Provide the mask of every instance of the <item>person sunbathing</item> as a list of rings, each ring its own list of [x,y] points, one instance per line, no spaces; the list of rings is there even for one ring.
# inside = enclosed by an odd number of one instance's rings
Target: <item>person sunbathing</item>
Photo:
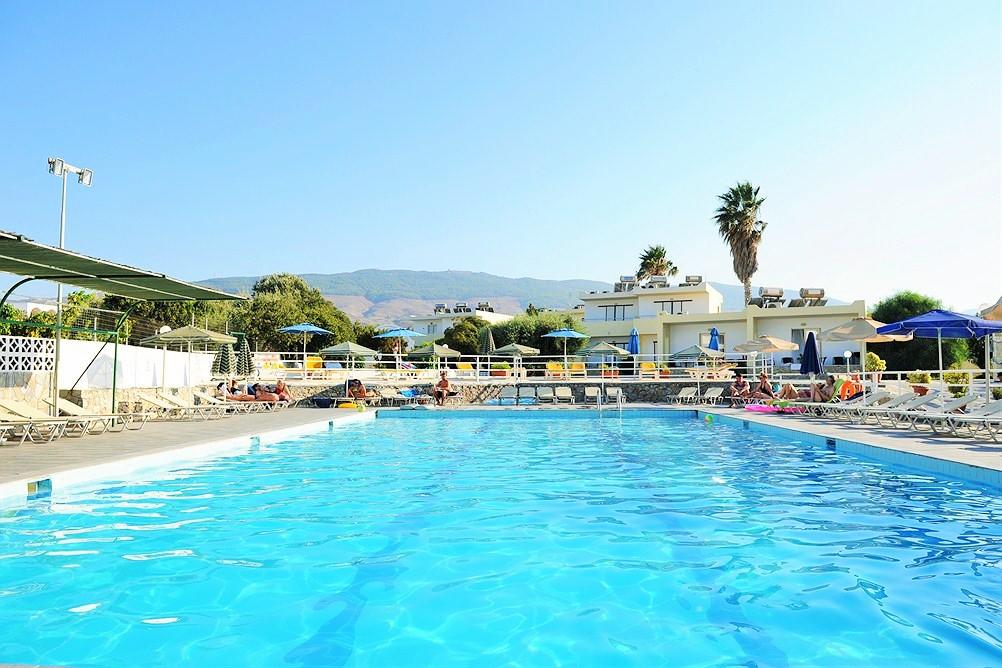
[[[734,407],[734,399],[744,399],[748,397],[750,393],[750,387],[747,381],[743,377],[741,373],[736,373],[734,381],[730,387],[731,406]]]
[[[274,393],[278,396],[280,401],[291,402],[292,400],[288,387],[283,380],[280,379],[275,382]]]
[[[759,374],[759,381],[753,392],[751,394],[752,397],[758,399],[776,399],[777,397],[770,382],[767,374],[763,372]]]
[[[253,394],[241,392],[237,385],[237,381],[235,379],[230,381],[230,384],[226,392],[225,399],[233,401],[254,401],[255,397]]]
[[[254,395],[254,400],[265,402],[279,402],[279,395],[264,389],[259,383],[255,383],[251,389]]]
[[[798,390],[791,384],[787,383],[782,389],[777,398],[784,400],[809,400],[813,402],[822,403],[830,401],[834,393],[834,385],[835,381],[834,376],[828,375],[824,384],[819,383],[813,384],[807,389]]]

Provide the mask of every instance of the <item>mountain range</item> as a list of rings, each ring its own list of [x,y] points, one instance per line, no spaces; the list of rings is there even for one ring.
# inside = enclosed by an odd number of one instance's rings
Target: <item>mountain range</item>
[[[403,322],[408,316],[430,314],[435,303],[465,301],[473,304],[488,300],[500,313],[519,313],[531,303],[536,307],[567,308],[577,303],[580,292],[612,289],[612,284],[584,279],[554,280],[503,277],[482,272],[458,271],[424,271],[365,269],[352,272],[328,274],[300,274],[305,281],[354,319],[380,325]],[[207,278],[201,284],[234,293],[249,294],[259,276]],[[739,310],[743,303],[743,288],[739,285],[710,282],[724,296],[724,310]],[[787,295],[796,294],[796,290],[787,289]],[[842,303],[832,299],[829,303]]]

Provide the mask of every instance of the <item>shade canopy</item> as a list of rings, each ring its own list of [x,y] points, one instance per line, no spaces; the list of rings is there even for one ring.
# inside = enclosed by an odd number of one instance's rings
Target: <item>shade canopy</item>
[[[323,335],[332,333],[330,331],[310,323],[301,323],[281,328],[277,331],[284,333],[295,334],[306,334]]]
[[[218,345],[227,344],[232,345],[237,342],[236,337],[221,333],[192,326],[184,326],[170,331],[153,335],[140,340],[140,344],[158,346],[162,345],[195,344]]]
[[[417,338],[425,336],[424,334],[405,328],[394,328],[375,336],[374,338]]]
[[[553,338],[576,339],[581,339],[588,338],[587,335],[571,329],[559,329],[543,335],[543,338]]]
[[[807,335],[801,355],[801,359],[800,374],[814,376],[822,373],[822,363],[820,351],[817,340],[813,331]]]
[[[923,314],[877,328],[878,334],[894,334],[910,332],[916,337],[925,338],[956,338],[961,339],[982,337],[992,334],[1002,332],[1002,322],[982,319],[972,316],[939,309],[936,309]]]
[[[675,359],[695,359],[708,358],[715,359],[724,357],[724,353],[720,351],[702,346],[697,345],[693,345],[669,356]]]
[[[908,332],[900,334],[878,334],[878,328],[883,327],[885,323],[865,318],[855,318],[847,322],[825,331],[821,335],[822,340],[835,341],[845,341],[875,343],[883,343],[895,341],[907,341],[912,339],[912,334]]]
[[[600,342],[578,351],[578,354],[587,355],[607,355],[628,356],[633,354],[629,350],[604,342]]]
[[[515,343],[513,343],[497,349],[492,353],[493,356],[512,357],[532,356],[539,355],[540,351],[539,349]]]
[[[795,343],[775,337],[769,336],[761,336],[734,347],[734,351],[744,353],[768,353],[799,350],[800,346]]]
[[[379,353],[374,350],[357,343],[348,341],[321,349],[319,354],[335,357],[373,357]]]
[[[1002,321],[1002,296],[994,305],[993,305],[983,310],[978,314],[983,319],[994,321]]]
[[[640,353],[639,332],[634,326],[631,330],[627,344],[627,350],[629,354],[636,355]]]
[[[40,280],[45,280],[128,298],[153,301],[228,300],[241,300],[246,298],[172,278],[165,275],[92,257],[36,242],[16,233],[0,231],[0,271]]]
[[[452,358],[461,356],[460,352],[447,346],[436,344],[430,344],[413,350],[406,356],[413,358],[435,357],[440,358]]]

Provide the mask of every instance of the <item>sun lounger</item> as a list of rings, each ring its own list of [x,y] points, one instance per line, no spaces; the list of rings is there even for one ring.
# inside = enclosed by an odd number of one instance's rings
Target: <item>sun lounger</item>
[[[177,407],[182,410],[187,411],[189,415],[199,417],[206,420],[219,418],[227,415],[228,406],[211,404],[206,403],[200,404],[189,404],[182,401],[176,397],[165,394],[159,394],[158,397],[162,400]]]
[[[35,422],[45,422],[53,420],[60,420],[49,415],[45,412],[18,400],[5,399],[0,401],[0,408],[12,415]],[[74,437],[80,437],[90,432],[96,420],[89,418],[70,417],[62,420],[63,426],[60,436],[64,435]]]
[[[584,403],[587,404],[590,399],[593,403],[597,404],[601,401],[600,387],[590,386],[585,388],[584,393]]]
[[[226,400],[218,398],[201,391],[193,390],[193,396],[198,399],[201,403],[213,406],[218,406],[231,412],[247,413],[256,412],[267,409],[266,402]]]
[[[928,425],[932,431],[936,431],[932,424],[945,424],[945,419],[951,415],[963,413],[964,409],[981,398],[975,394],[968,394],[935,407],[927,406],[920,410],[906,412],[898,417],[902,418],[901,422],[906,422],[908,427],[919,430],[921,425]]]
[[[22,420],[16,419],[16,416],[11,416],[15,418],[14,422],[7,422],[0,420],[0,446],[15,445],[22,445],[29,435],[30,427],[30,422],[26,422]]]
[[[983,430],[993,441],[998,442],[1000,432],[1002,432],[1002,399],[990,402],[980,409],[970,411],[965,414],[950,415],[946,420],[949,431],[956,436],[960,436],[962,429],[968,436],[977,437]]]
[[[499,405],[504,405],[504,401],[510,401],[513,403],[517,403],[518,393],[517,389],[513,386],[502,387],[498,398]]]
[[[554,388],[547,386],[542,386],[537,389],[536,396],[540,404],[541,403],[546,402],[551,403],[555,402]]]
[[[697,396],[697,388],[692,386],[683,388],[675,395],[668,395],[667,400],[671,402],[680,404],[683,403],[691,403]]]
[[[878,424],[893,427],[897,426],[902,421],[907,420],[909,415],[916,411],[925,411],[927,406],[938,400],[939,396],[939,392],[929,392],[926,394],[918,397],[897,408],[874,411],[873,415],[877,419]]]
[[[566,401],[571,404],[575,404],[573,393],[570,387],[564,386],[558,386],[554,391],[555,403],[559,403]]]
[[[904,407],[907,404],[920,397],[913,392],[905,392],[875,405],[871,403],[865,406],[855,407],[850,407],[848,411],[850,420],[859,424],[866,424],[870,415],[874,415],[875,413]]]
[[[621,387],[608,387],[606,390],[606,394],[607,402],[619,404],[626,403],[626,399]]]
[[[516,404],[520,405],[524,403],[529,404],[533,404],[537,403],[536,389],[533,387],[522,386],[518,388],[516,398]]]
[[[89,433],[102,433],[106,431],[120,432],[126,429],[135,430],[142,429],[149,417],[146,413],[99,414],[90,412],[77,404],[59,397],[57,405],[61,413],[74,418],[87,419],[94,421]],[[52,402],[46,399],[46,403],[51,406]]]
[[[722,398],[724,388],[718,387],[711,387],[706,389],[704,393],[700,399],[701,403],[715,404],[719,402]]]
[[[0,425],[3,425],[9,435],[15,440],[19,440],[19,444],[27,440],[37,443],[48,443],[63,435],[67,425],[67,420],[56,418],[32,419],[6,412],[0,412]]]

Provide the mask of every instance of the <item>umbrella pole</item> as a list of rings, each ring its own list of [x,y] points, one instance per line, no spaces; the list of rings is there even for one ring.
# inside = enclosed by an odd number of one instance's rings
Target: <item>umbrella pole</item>
[[[985,398],[986,406],[991,400],[991,385],[990,356],[991,334],[987,334],[985,338],[985,378],[986,394]]]
[[[941,328],[937,328],[937,333],[938,354],[939,370],[939,378],[941,385],[943,380],[943,368],[942,345]]]
[[[304,331],[303,336],[303,370],[302,377],[305,382],[306,379],[306,369],[307,355],[306,351],[307,339],[307,335]]]
[[[860,372],[862,391],[862,404],[866,406],[866,371],[865,367],[866,349],[866,341],[862,340],[860,343],[860,354],[861,374]]]

